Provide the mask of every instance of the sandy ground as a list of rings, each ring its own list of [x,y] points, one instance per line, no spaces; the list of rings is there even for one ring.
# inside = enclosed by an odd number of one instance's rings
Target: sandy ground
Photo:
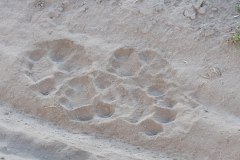
[[[48,159],[97,160],[113,159],[140,160],[152,159],[159,160],[240,160],[240,118],[240,92],[240,58],[239,47],[227,42],[239,21],[239,14],[236,10],[236,1],[224,0],[148,0],[124,0],[91,0],[87,1],[69,0],[14,0],[10,1],[0,0],[0,48],[0,144],[0,160]]]

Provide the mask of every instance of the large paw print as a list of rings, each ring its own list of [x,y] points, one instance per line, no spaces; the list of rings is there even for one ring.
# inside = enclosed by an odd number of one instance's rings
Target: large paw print
[[[71,72],[76,71],[80,71],[86,67],[90,67],[91,63],[87,54],[83,46],[77,45],[73,42],[69,40],[63,39],[56,40],[49,42],[45,42],[37,46],[35,50],[30,51],[26,52],[23,61],[22,69],[26,76],[31,80],[33,84],[31,87],[42,95],[46,96],[52,93],[62,86],[59,86],[62,82]]]
[[[25,53],[24,59],[21,59],[23,63],[22,67],[22,71],[31,82],[30,88],[42,98],[46,99],[53,97],[64,112],[68,116],[69,120],[79,123],[88,123],[89,125],[94,122],[96,126],[101,123],[110,123],[117,119],[127,123],[145,136],[155,136],[165,132],[165,127],[175,123],[178,113],[174,107],[177,102],[174,98],[174,90],[176,85],[169,80],[174,73],[168,61],[161,56],[158,52],[151,50],[147,50],[139,52],[133,48],[123,47],[116,49],[108,58],[104,59],[102,63],[107,65],[100,68],[95,68],[93,61],[95,55],[88,55],[84,47],[66,39],[61,39],[42,43],[36,46],[36,49]]]
[[[170,65],[166,59],[162,58],[157,52],[151,50],[148,50],[138,53],[138,57],[140,61],[142,61],[144,65],[144,69],[142,69],[147,71],[145,72],[148,72],[153,75],[160,74],[160,73],[165,74],[169,74],[169,72],[171,69]]]
[[[97,93],[92,80],[89,76],[81,76],[83,77],[78,77],[71,79],[68,83],[68,88],[65,92],[65,93],[64,97],[67,97],[69,102],[70,101],[73,104],[74,108],[81,106],[81,105],[85,105],[90,104],[92,103],[92,99]],[[69,108],[68,105],[63,104],[68,108]]]
[[[131,48],[120,48],[115,51],[114,52],[112,57],[111,57],[109,66],[108,71],[116,74],[121,77],[135,76],[138,71],[139,71],[141,67],[141,63],[138,60],[135,53],[135,50]]]
[[[155,51],[151,50],[147,50],[139,52],[133,49],[129,48],[120,48],[115,50],[109,60],[109,68],[107,68],[108,73],[114,75],[118,76],[122,81],[120,82],[121,84],[114,88],[109,89],[110,94],[106,93],[102,98],[109,97],[108,100],[112,100],[116,102],[124,108],[124,111],[122,111],[122,115],[129,115],[124,117],[124,120],[128,121],[131,124],[136,125],[140,132],[142,132],[148,136],[154,136],[164,132],[164,126],[174,122],[176,118],[177,112],[174,108],[175,102],[171,100],[171,96],[169,91],[174,89],[176,85],[170,81],[165,81],[175,73],[166,59],[163,58],[160,54]],[[124,77],[123,79],[120,77]]]

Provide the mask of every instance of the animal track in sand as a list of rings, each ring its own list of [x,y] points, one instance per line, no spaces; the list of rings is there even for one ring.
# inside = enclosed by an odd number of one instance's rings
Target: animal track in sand
[[[52,70],[54,66],[50,59],[48,59],[48,57],[43,56],[46,54],[41,54],[43,55],[42,57],[36,54],[40,53],[39,50],[37,50],[35,51],[37,52],[33,51],[27,53],[27,58],[23,57],[25,58],[21,61],[23,61],[23,65],[22,69],[26,76],[28,77],[34,82],[38,81],[52,74]]]
[[[108,68],[108,71],[116,74],[121,77],[124,77],[135,76],[136,72],[138,72],[141,67],[141,64],[138,60],[135,53],[135,50],[131,48],[120,48],[116,50],[115,50],[110,60],[110,68]]]
[[[32,88],[39,91],[43,95],[48,95],[59,87],[56,86],[62,85],[63,81],[67,78],[69,73],[75,70],[81,71],[85,67],[90,66],[90,62],[89,57],[86,52],[84,47],[76,44],[72,41],[65,39],[58,40],[54,40],[49,42],[45,42],[38,45],[36,45],[36,49],[32,51],[25,52],[26,58],[25,56],[21,59],[23,63],[22,69],[26,76],[30,78],[34,82]],[[72,106],[70,100],[65,98],[61,98],[60,102]],[[83,97],[82,99],[86,99],[88,92],[82,91]],[[79,94],[80,92],[79,90],[74,94]],[[51,79],[47,78],[47,77],[51,76]],[[73,83],[73,79],[69,84]],[[83,100],[83,105],[85,101]],[[90,90],[92,89],[90,86]],[[82,88],[85,89],[87,88]]]
[[[70,120],[81,122],[86,121],[102,120],[107,119],[106,123],[111,123],[112,118],[118,117],[128,121],[132,124],[137,126],[138,130],[148,136],[154,136],[160,133],[164,132],[164,127],[170,123],[174,123],[177,113],[173,107],[177,103],[169,92],[175,85],[165,80],[170,78],[174,73],[169,63],[160,54],[155,51],[147,50],[139,52],[133,48],[123,47],[114,50],[108,59],[106,59],[106,70],[99,70],[91,65],[93,55],[88,55],[84,47],[76,44],[72,41],[64,39],[41,43],[37,46],[35,50],[26,52],[26,58],[22,58],[23,63],[22,70],[32,82],[31,88],[42,96],[49,98],[53,96],[57,99],[57,103],[63,107]]]
[[[132,53],[134,52],[134,49],[132,48],[120,48],[116,50],[113,55],[114,55],[115,58],[120,61],[127,61]]]
[[[118,78],[113,75],[105,72],[99,71],[94,71],[93,74],[95,78],[93,79],[95,80],[93,80],[96,85],[99,89],[105,89],[109,88],[112,84],[113,83],[117,80],[117,79]]]
[[[151,64],[152,61],[154,61],[154,59],[158,58],[158,54],[155,52],[150,50],[146,50],[148,51],[145,51],[138,53],[138,57],[139,59],[147,64]]]
[[[115,110],[114,106],[111,104],[106,103],[101,101],[99,101],[95,103],[97,104],[92,105],[82,106],[80,106],[75,109],[67,110],[68,115],[71,120],[80,121],[88,121],[92,120],[97,117],[102,118],[108,118],[112,116],[114,114]]]
[[[129,122],[132,123],[138,123],[137,126],[140,131],[141,132],[145,133],[148,136],[154,136],[159,134],[160,133],[164,132],[164,129],[163,124],[165,125],[169,123],[174,121],[176,118],[177,112],[173,109],[163,108],[158,106],[154,106],[151,110],[149,114],[143,114],[144,110],[140,111],[140,115],[136,116],[139,118],[139,117],[143,117],[143,118],[140,122],[136,121],[138,119],[133,119]]]
[[[125,62],[129,61],[131,56],[137,58],[141,64],[138,71],[134,73],[134,77],[130,76],[123,79],[123,83],[116,88],[115,89],[115,94],[112,99],[113,99],[120,104],[123,103],[135,109],[130,109],[130,114],[128,109],[123,115],[130,115],[124,119],[133,124],[138,124],[138,128],[148,136],[153,136],[165,131],[164,130],[164,126],[171,122],[175,121],[177,113],[173,107],[177,103],[171,99],[167,98],[172,96],[167,92],[175,87],[174,83],[170,83],[163,79],[171,77],[175,73],[166,59],[162,58],[157,52],[149,50],[137,53],[136,51],[130,49],[126,50],[121,48],[113,53],[113,57],[110,58],[110,62],[113,66],[109,73],[117,73],[118,77],[123,77],[118,71],[114,72],[114,68],[116,70],[121,67],[119,61],[124,60]],[[165,107],[155,107],[154,109],[150,109],[157,104],[159,103]]]
[[[153,104],[154,100],[152,97],[148,96],[146,92],[139,88],[135,88],[137,89],[133,89],[131,92],[131,97],[133,100],[133,104],[137,104],[139,106],[149,106]]]
[[[48,52],[50,59],[54,62],[63,62],[67,60],[67,58],[71,56],[72,55],[77,53],[77,51],[82,50],[82,47],[80,46],[75,45],[74,42],[64,39],[60,39],[62,40],[57,40],[49,42],[44,43],[40,45],[42,47],[46,49],[44,50],[48,50]]]
[[[39,91],[42,95],[46,95],[50,94],[54,89],[55,91],[55,82],[53,78],[48,78],[46,79],[45,79],[39,82],[38,86],[39,90]]]
[[[61,64],[59,68],[62,70],[69,72],[71,72],[75,70],[79,70],[82,69],[87,66],[90,66],[91,64],[86,52],[82,50],[80,50],[82,51],[77,54],[73,55],[68,59],[67,59],[65,63]]]
[[[114,114],[115,110],[115,107],[114,109],[113,105],[100,101],[99,101],[95,104],[97,105],[94,105],[96,115],[99,117],[103,118],[107,118]]]
[[[92,107],[90,106],[84,106],[71,110],[68,111],[68,114],[71,120],[82,121],[88,121],[93,119],[94,118],[92,110]]]
[[[46,51],[45,50],[37,49],[33,51],[30,51],[26,53],[30,60],[35,61],[39,61],[46,53]]]
[[[163,126],[155,121],[154,120],[147,118],[149,119],[146,119],[141,122],[140,123],[139,125],[138,123],[138,127],[141,129],[139,130],[143,132],[148,136],[154,136],[162,132],[163,132]]]
[[[171,68],[171,67],[167,60],[165,59],[160,55],[156,52],[151,50],[148,50],[138,53],[138,57],[140,61],[142,61],[144,63],[144,67],[146,71],[153,75],[160,74],[158,73],[162,73],[166,74]]]
[[[169,94],[170,97],[164,96],[164,98],[161,102],[160,100],[159,103],[160,105],[165,107],[166,108],[170,108],[170,109],[174,107],[177,103],[177,101],[171,98],[171,94],[170,96]]]
[[[68,89],[64,91],[62,96],[64,96],[60,99],[60,103],[65,107],[68,109],[75,109],[83,105],[88,105],[92,103],[92,99],[97,93],[92,80],[89,76],[81,76],[83,77],[78,77],[71,79],[68,83]]]
[[[60,71],[57,71],[55,72],[54,73],[55,84],[57,85],[61,85],[62,83],[68,76],[66,73]]]
[[[162,96],[164,94],[164,90],[163,86],[162,86],[158,84],[156,85],[154,85],[148,88],[148,94],[152,96],[157,97]]]
[[[153,108],[154,111],[153,118],[160,123],[169,123],[175,120],[176,118],[176,114],[177,114],[175,110],[173,109],[163,108],[158,106],[154,106],[154,110]]]

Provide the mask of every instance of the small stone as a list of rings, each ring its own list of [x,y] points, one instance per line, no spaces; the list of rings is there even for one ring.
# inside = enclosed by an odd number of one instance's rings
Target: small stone
[[[174,28],[176,31],[180,31],[182,29],[180,27],[176,27]]]
[[[88,9],[87,5],[86,7],[81,8],[80,11],[82,12],[86,12]]]
[[[204,33],[205,38],[206,37],[209,37],[213,35],[214,34],[214,30],[212,29],[206,29]]]
[[[54,11],[50,11],[52,12],[49,12],[49,18],[52,19],[55,17],[56,17],[56,13]]]
[[[157,22],[157,20],[152,20],[152,25],[155,25]]]
[[[233,28],[228,27],[226,28],[224,28],[224,32],[228,33],[233,30],[231,29]]]
[[[56,17],[60,17],[61,15],[59,12],[56,16]]]
[[[206,7],[202,7],[198,9],[198,13],[203,15],[204,14],[206,13]]]
[[[183,14],[185,16],[191,19],[191,20],[195,20],[196,18],[196,12],[192,9],[194,8],[190,8],[186,10],[185,10]]]
[[[59,12],[63,12],[65,10],[61,7],[59,8],[58,9]]]
[[[149,33],[150,29],[151,28],[145,27],[147,28],[145,28],[141,31],[144,35],[145,34]]]
[[[103,0],[96,0],[97,4],[100,4],[102,1]]]
[[[134,7],[132,10],[132,13],[136,14],[140,13],[140,10],[138,8]]]
[[[205,0],[197,0],[193,5],[193,6],[196,10],[200,9],[200,8],[202,5],[204,1]]]
[[[218,8],[214,7],[211,9],[213,12],[217,12],[218,10]]]
[[[156,12],[160,12],[163,11],[164,7],[161,5],[158,5],[154,6],[154,8]]]
[[[170,21],[169,21],[165,24],[168,26],[174,26],[174,23]]]
[[[70,2],[66,1],[65,0],[62,4],[63,7],[68,7],[70,4]]]
[[[111,1],[110,4],[113,5],[117,5],[117,2],[115,1]]]
[[[165,43],[167,42],[167,39],[166,38],[162,38],[160,41],[160,42]]]
[[[215,15],[211,14],[209,16],[210,19],[214,18],[214,16]]]

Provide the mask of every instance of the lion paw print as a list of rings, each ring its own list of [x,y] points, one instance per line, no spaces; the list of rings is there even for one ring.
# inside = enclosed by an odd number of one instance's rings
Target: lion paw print
[[[174,92],[175,84],[165,80],[171,78],[175,72],[171,67],[167,60],[162,57],[158,52],[151,50],[138,51],[134,48],[122,47],[116,49],[103,61],[106,65],[105,69],[99,70],[93,66],[93,61],[86,51],[84,47],[66,39],[62,39],[42,43],[36,46],[36,49],[25,53],[24,60],[22,57],[22,70],[31,83],[30,88],[37,93],[39,97],[49,98],[53,97],[57,99],[59,105],[62,106],[70,120],[76,121],[80,123],[86,123],[84,121],[105,120],[109,123],[117,118],[124,120],[128,123],[135,126],[136,130],[148,136],[154,136],[164,132],[165,126],[174,123],[177,116],[177,112],[174,107],[177,102],[173,101],[171,92]]]
[[[113,104],[111,104],[98,100],[99,101],[95,102],[91,105],[83,106],[75,108],[77,109],[68,110],[68,115],[71,120],[78,121],[89,121],[94,119],[95,118],[99,118],[103,119],[111,117],[115,112],[115,108]]]
[[[23,63],[22,69],[26,76],[31,80],[33,84],[31,87],[34,90],[45,96],[55,93],[64,79],[68,77],[71,73],[77,70],[78,72],[91,65],[91,63],[89,58],[83,46],[77,45],[71,41],[64,39],[56,40],[48,42],[45,42],[37,46],[36,50],[29,51],[25,53],[24,59],[22,59]]]
[[[122,80],[120,84],[116,87],[111,90],[108,90],[112,93],[101,97],[112,96],[107,99],[112,99],[117,102],[120,107],[123,102],[125,106],[130,106],[123,110],[121,114],[129,116],[123,118],[128,122],[138,128],[139,132],[143,133],[148,136],[154,136],[164,132],[164,128],[165,126],[174,122],[177,116],[177,112],[174,108],[175,102],[167,97],[172,97],[170,92],[176,88],[176,85],[170,81],[165,81],[170,77],[176,73],[172,68],[168,61],[155,51],[151,50],[147,50],[139,52],[132,48],[120,48],[113,51],[112,55],[109,59],[108,67],[107,72],[118,77]]]

